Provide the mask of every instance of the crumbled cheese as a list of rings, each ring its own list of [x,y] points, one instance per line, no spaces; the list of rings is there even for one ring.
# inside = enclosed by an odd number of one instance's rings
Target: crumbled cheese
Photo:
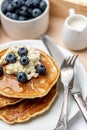
[[[11,53],[13,53],[17,56],[17,60],[16,63],[11,64],[7,64],[6,67],[6,73],[11,74],[17,74],[19,72],[25,72],[27,76],[28,81],[29,80],[33,77],[37,78],[36,77],[38,76],[38,72],[37,74],[36,71],[35,66],[39,64],[41,64],[40,61],[40,55],[39,51],[31,47],[27,46],[26,48],[28,49],[28,53],[27,57],[29,58],[29,64],[24,66],[20,63],[20,56],[18,55],[18,51],[19,47],[12,47],[8,49],[6,53],[2,56],[0,60],[0,64],[6,64],[6,60],[5,60],[7,55]],[[24,47],[23,45],[22,47]]]

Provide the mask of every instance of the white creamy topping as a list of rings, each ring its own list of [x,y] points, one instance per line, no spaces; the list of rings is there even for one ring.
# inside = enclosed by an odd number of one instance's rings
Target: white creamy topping
[[[39,64],[41,64],[40,61],[40,55],[39,51],[34,48],[33,48],[29,46],[25,47],[28,49],[28,53],[27,57],[29,58],[29,64],[24,66],[20,63],[20,56],[18,54],[18,49],[21,47],[12,47],[8,49],[6,53],[2,56],[0,60],[0,64],[6,64],[6,60],[5,60],[7,55],[12,53],[16,55],[17,57],[17,61],[15,63],[7,64],[6,67],[6,73],[11,74],[17,74],[19,72],[25,72],[27,76],[28,81],[29,80],[33,77],[37,78],[36,77],[38,76],[38,72],[37,74],[36,71],[35,66]],[[22,47],[24,47],[23,45]]]

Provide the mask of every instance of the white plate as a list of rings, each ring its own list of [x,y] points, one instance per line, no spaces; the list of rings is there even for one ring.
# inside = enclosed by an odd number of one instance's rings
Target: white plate
[[[50,130],[54,129],[58,120],[60,114],[62,103],[63,96],[63,92],[62,89],[59,89],[59,95],[58,97],[51,107],[52,108],[43,114],[34,118],[29,121],[25,123],[17,124],[13,125],[9,125],[7,124],[2,121],[0,121],[0,129],[13,130]],[[81,87],[82,89],[82,93],[84,97],[85,98],[87,94],[87,80],[86,73],[83,67],[79,61],[78,61],[75,67],[75,72],[78,79]],[[1,50],[8,47],[9,46],[15,45],[19,45],[23,44],[26,45],[30,45],[36,48],[38,48],[48,53],[47,50],[42,42],[38,40],[26,40],[24,41],[17,41],[1,45],[0,46],[0,50]],[[69,107],[68,116],[69,114],[69,120],[70,120],[77,114],[79,110],[76,104],[73,100],[71,96],[70,98]],[[62,48],[58,46],[59,53],[58,58],[58,60],[67,56],[71,55],[71,53]]]

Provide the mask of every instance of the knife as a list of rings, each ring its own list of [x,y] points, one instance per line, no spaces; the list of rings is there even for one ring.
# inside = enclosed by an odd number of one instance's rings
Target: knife
[[[45,35],[41,36],[40,38],[43,42],[47,49],[49,53],[54,59],[58,65],[60,68],[63,60],[64,60],[64,56],[61,52],[60,50],[58,50],[58,49],[52,42],[52,41],[49,36]],[[60,54],[61,53],[61,57],[58,57]]]
[[[81,89],[78,83],[80,81],[77,81],[77,78],[75,75],[75,79],[76,81],[73,82],[77,83],[77,87],[74,83],[73,87],[70,87],[70,92],[76,102],[79,107],[82,114],[86,122],[87,122],[87,106],[84,100],[83,99],[81,92]],[[61,66],[61,64],[64,59],[63,53],[61,57],[57,57],[61,54],[60,53],[58,49],[53,43],[49,36],[45,35],[42,36],[40,38],[43,42],[47,49],[49,53],[54,59],[58,65],[59,66]]]
[[[80,109],[81,112],[87,124],[87,105],[82,96],[81,92],[81,88],[79,84],[79,82],[75,74],[74,76],[74,83],[72,88],[71,86],[70,92],[77,104]],[[75,84],[76,84],[76,85],[75,86]]]

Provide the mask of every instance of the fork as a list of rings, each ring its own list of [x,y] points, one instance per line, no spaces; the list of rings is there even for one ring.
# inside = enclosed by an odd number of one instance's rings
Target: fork
[[[79,55],[74,55],[72,56],[71,56],[65,59],[64,60],[61,66],[61,69],[60,80],[64,88],[64,94],[62,108],[61,113],[59,119],[59,120],[55,129],[56,130],[67,130],[67,116],[68,102],[68,95],[70,86],[74,85],[73,84],[74,74],[74,68],[75,62],[78,56]]]

